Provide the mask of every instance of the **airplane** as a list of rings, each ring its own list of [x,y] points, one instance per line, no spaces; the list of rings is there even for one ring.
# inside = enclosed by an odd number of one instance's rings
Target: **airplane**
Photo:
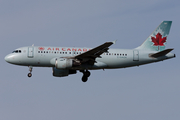
[[[53,76],[58,77],[64,77],[69,75],[76,74],[78,70],[83,73],[82,80],[84,82],[86,82],[91,73],[90,74],[89,70],[106,69],[113,69],[130,67],[137,66],[162,61],[168,59],[173,58],[177,55],[170,53],[173,49],[165,49],[167,40],[172,22],[173,21],[163,21],[143,43],[143,44],[136,48],[132,49],[110,49],[109,47],[117,41],[110,42],[106,42],[98,47],[92,48],[68,47],[53,47],[37,46],[31,45],[33,46],[22,47],[15,50],[10,54],[5,57],[5,61],[15,65],[26,66],[30,67],[29,68],[28,78],[32,76],[32,71],[33,67],[52,67]]]

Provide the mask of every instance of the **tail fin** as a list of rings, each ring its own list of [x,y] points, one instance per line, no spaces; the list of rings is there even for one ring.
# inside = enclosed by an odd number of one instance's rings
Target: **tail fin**
[[[170,29],[172,22],[173,21],[163,21],[153,32],[144,42],[142,45],[137,48],[137,49],[141,49],[155,51],[161,51],[165,50],[166,43],[167,37],[169,34]]]

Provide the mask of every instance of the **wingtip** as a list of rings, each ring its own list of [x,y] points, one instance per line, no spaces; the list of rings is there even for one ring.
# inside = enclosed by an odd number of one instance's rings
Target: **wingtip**
[[[116,44],[116,42],[117,40],[111,42],[114,44]]]

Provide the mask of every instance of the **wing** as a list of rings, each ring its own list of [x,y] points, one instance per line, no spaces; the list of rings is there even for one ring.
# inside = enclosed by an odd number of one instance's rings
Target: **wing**
[[[81,64],[87,63],[93,65],[96,61],[94,60],[98,57],[101,58],[101,56],[99,56],[105,52],[109,52],[108,51],[109,48],[107,48],[116,42],[114,41],[112,42],[107,42],[97,47],[90,50],[79,55],[75,56],[75,60],[76,59],[80,60]]]

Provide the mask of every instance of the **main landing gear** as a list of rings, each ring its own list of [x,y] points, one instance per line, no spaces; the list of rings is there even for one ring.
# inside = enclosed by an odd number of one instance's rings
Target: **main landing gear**
[[[29,72],[27,76],[30,77],[32,76],[32,72],[31,74],[33,68],[34,67],[30,66],[29,67],[30,74]]]
[[[83,73],[82,81],[85,82],[88,80],[88,76],[89,77],[91,73],[87,70],[86,71],[82,70],[84,71],[79,71]]]

